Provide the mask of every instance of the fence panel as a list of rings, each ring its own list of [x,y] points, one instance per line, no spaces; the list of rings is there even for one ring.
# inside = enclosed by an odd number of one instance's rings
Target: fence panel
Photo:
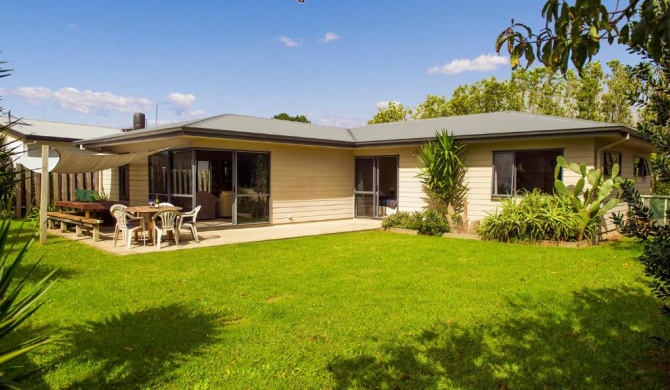
[[[49,173],[50,177],[49,185],[50,201],[51,205],[56,200],[65,200],[67,201],[76,199],[75,193],[76,189],[85,189],[89,190],[100,191],[98,187],[97,173],[90,172],[82,174],[69,174]],[[14,211],[17,217],[22,217],[29,213],[33,206],[39,207],[39,201],[41,181],[41,174],[26,169],[21,165],[17,165],[17,178],[21,178],[16,187]]]

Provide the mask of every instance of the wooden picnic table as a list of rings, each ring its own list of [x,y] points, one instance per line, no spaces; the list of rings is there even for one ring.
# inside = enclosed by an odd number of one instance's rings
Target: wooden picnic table
[[[181,211],[183,207],[173,206],[166,206],[162,207],[154,206],[132,206],[126,208],[125,211],[129,213],[134,213],[137,215],[142,217],[145,227],[148,231],[148,238],[150,246],[153,242],[154,226],[152,217],[156,214],[161,211]],[[137,231],[135,231],[135,238],[137,241]]]
[[[91,212],[96,212],[109,210],[110,206],[104,203],[100,202],[71,201],[64,201],[55,201],[55,206],[61,208],[70,208],[75,210],[84,212],[86,218],[91,218]]]

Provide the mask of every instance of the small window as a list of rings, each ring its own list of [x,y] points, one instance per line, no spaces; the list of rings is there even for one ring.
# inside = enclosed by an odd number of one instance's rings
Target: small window
[[[634,177],[639,177],[643,178],[649,176],[650,172],[648,163],[646,159],[642,157],[638,157],[636,156],[633,161],[634,171]]]
[[[554,170],[557,164],[556,160],[558,156],[562,155],[562,150],[532,150],[528,151],[502,151],[493,153],[493,171],[492,196],[511,196],[521,191],[532,191],[536,189],[546,193],[552,193],[554,189]]]
[[[604,175],[610,176],[612,172],[613,165],[618,163],[619,167],[619,172],[622,172],[622,156],[620,152],[606,151],[604,153],[604,158],[603,171]]]

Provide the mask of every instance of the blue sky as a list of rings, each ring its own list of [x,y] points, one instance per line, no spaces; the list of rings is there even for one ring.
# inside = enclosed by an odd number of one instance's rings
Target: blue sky
[[[59,1],[5,0],[0,60],[10,62],[4,67],[13,69],[12,76],[0,79],[1,105],[19,117],[117,127],[130,127],[134,111],[146,112],[149,124],[154,126],[158,104],[158,124],[227,113],[267,117],[283,112],[308,116],[313,123],[349,127],[363,124],[375,114],[379,102],[396,101],[413,107],[430,94],[450,96],[457,86],[493,76],[503,80],[511,74],[506,58],[495,57],[494,42],[499,32],[509,25],[510,17],[540,27],[540,11],[543,1],[519,0],[478,1],[416,0],[307,0],[301,5],[296,0],[154,1]],[[603,62],[616,57],[627,63],[634,61],[622,47],[604,47],[597,59]]]

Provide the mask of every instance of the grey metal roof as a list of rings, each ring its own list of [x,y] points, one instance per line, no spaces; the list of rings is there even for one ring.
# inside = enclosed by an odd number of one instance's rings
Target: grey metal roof
[[[491,140],[512,137],[518,137],[574,135],[620,132],[636,134],[636,130],[621,125],[594,121],[525,113],[512,111],[498,112],[370,125],[349,129],[273,119],[261,118],[228,114],[126,132],[102,137],[87,139],[76,143],[86,146],[100,146],[130,142],[137,140],[183,135],[318,144],[346,146],[353,147],[371,145],[414,143],[433,139],[436,131],[446,129],[458,139],[466,141],[479,140]]]
[[[21,119],[19,122],[12,126],[9,132],[18,137],[30,140],[56,140],[66,142],[70,142],[100,136],[105,136],[119,134],[121,133],[121,129],[77,124],[29,119]],[[9,123],[5,117],[4,124]]]
[[[346,144],[355,142],[348,130],[336,127],[326,126],[290,121],[229,114],[225,114],[206,118],[175,123],[166,125],[143,129],[128,131],[118,135],[88,139],[81,144],[98,143],[107,141],[111,142],[124,140],[141,139],[156,135],[177,134],[229,137],[246,138],[262,140],[290,140],[320,143],[331,143]]]
[[[628,131],[632,130],[621,125],[594,121],[568,118],[511,111],[499,112],[437,118],[370,125],[350,129],[357,143],[382,143],[432,139],[439,130],[446,129],[449,133],[453,133],[456,139],[475,139],[513,137],[551,134],[606,131],[611,130]]]

